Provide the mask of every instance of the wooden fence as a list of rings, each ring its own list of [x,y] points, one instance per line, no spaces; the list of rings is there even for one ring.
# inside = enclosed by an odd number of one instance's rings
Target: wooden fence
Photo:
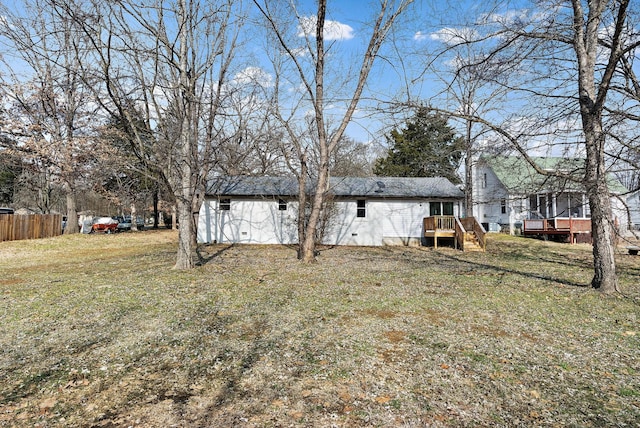
[[[5,241],[46,238],[57,236],[62,234],[62,215],[58,214],[28,215],[22,215],[4,214],[0,216],[0,242]]]

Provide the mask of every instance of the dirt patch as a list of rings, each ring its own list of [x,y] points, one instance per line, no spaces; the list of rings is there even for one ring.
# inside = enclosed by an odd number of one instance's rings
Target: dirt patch
[[[391,343],[395,344],[399,343],[404,342],[406,337],[406,333],[403,331],[388,331],[384,333],[385,338]]]

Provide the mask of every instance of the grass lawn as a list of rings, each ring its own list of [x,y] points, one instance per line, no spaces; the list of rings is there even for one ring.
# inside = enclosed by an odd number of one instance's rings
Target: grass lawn
[[[0,242],[0,427],[262,427],[519,426],[572,427],[637,426],[640,420],[640,257],[619,253],[618,260],[623,296],[607,297],[585,286],[591,281],[591,248],[491,234],[487,253],[464,253],[455,250],[399,247],[322,249],[317,265],[300,265],[292,247],[207,245],[200,249],[203,265],[189,272],[172,270],[178,236],[172,230],[108,235],[73,235],[41,240]]]

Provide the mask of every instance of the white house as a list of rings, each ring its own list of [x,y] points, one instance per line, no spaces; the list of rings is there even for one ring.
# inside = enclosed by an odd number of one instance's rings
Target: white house
[[[636,191],[631,193],[627,197],[626,202],[627,204],[630,223],[630,229],[636,230],[640,230],[640,191]]]
[[[463,196],[462,191],[445,178],[331,177],[329,191],[331,199],[327,220],[323,226],[322,243],[330,245],[418,245],[422,242],[423,230],[423,218],[435,215],[460,215]],[[297,244],[298,187],[296,178],[287,177],[260,177],[236,176],[215,178],[208,183],[205,199],[199,211],[198,224],[198,241],[205,243]]]
[[[505,226],[529,219],[545,219],[562,218],[585,219],[590,218],[590,211],[587,197],[584,188],[578,181],[584,173],[584,159],[549,157],[532,158],[541,169],[551,172],[561,172],[564,178],[539,174],[524,158],[513,156],[488,156],[484,155],[477,160],[473,173],[474,184],[473,207],[474,216],[482,223],[495,223]],[[624,229],[626,223],[624,196],[627,191],[619,181],[612,176],[608,179],[614,217]]]

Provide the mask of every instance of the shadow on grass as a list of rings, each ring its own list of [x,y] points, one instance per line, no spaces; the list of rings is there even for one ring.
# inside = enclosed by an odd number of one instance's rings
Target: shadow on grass
[[[203,245],[198,245],[196,248],[196,253],[198,257],[198,261],[196,262],[196,266],[204,266],[212,260],[220,256],[231,249],[237,245],[234,243],[221,248],[220,248],[214,253],[210,254],[202,250],[207,246]]]
[[[490,270],[504,274],[511,274],[521,276],[527,278],[548,281],[574,287],[585,288],[591,286],[588,284],[580,283],[561,278],[556,277],[542,273],[537,273],[498,266],[486,263],[482,263],[461,258],[457,256],[441,253],[440,256],[446,259],[460,264],[461,265],[466,265],[478,269]]]

